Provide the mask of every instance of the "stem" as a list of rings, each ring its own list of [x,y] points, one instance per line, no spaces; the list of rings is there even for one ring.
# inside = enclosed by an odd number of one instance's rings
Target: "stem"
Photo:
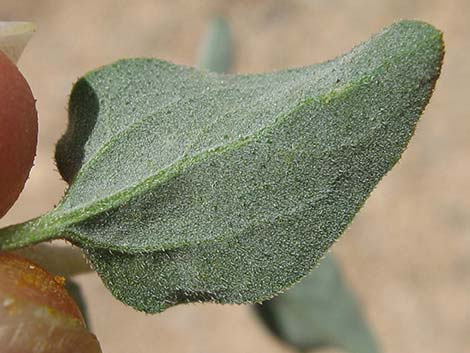
[[[12,250],[35,244],[41,242],[56,239],[63,233],[53,223],[48,215],[46,215],[27,222],[0,229],[0,250]]]

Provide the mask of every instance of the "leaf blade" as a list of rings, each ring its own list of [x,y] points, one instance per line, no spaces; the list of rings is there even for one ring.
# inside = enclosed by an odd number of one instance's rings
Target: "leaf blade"
[[[102,157],[107,161],[111,160],[111,161],[115,162],[121,159],[123,164],[119,165],[115,165],[114,168],[120,172],[118,173],[112,173],[116,175],[112,175],[106,174],[109,167],[108,163],[103,163],[104,174],[100,175],[95,169],[90,175],[88,180],[85,178],[81,185],[77,188],[79,192],[75,192],[75,194],[85,195],[85,197],[89,197],[89,195],[95,195],[96,189],[102,187],[101,182],[93,183],[91,179],[96,179],[103,178],[100,180],[108,180],[110,185],[114,188],[118,188],[120,186],[115,186],[121,182],[125,182],[129,184],[129,180],[126,175],[123,175],[126,171],[126,164],[129,160],[128,155],[124,156],[120,155],[123,151],[118,148],[111,148],[110,152],[112,156],[107,155],[106,157]],[[183,159],[178,159],[174,162],[167,161],[161,164],[166,164],[170,163],[168,168],[163,170],[163,174],[172,176],[179,174],[178,173],[187,166],[195,164],[191,162],[199,163],[202,160],[204,160],[206,156],[210,156],[212,154],[216,154],[221,151],[230,151],[232,145],[235,148],[237,148],[244,144],[249,140],[253,140],[257,138],[256,134],[254,135],[246,135],[246,130],[245,132],[238,130],[237,132],[236,129],[234,135],[241,136],[243,137],[230,141],[226,142],[223,146],[218,145],[218,143],[212,144],[213,147],[208,149],[204,149],[200,152],[196,151],[196,154],[191,155],[184,159],[184,153],[183,155]],[[336,86],[333,90],[328,91],[322,95],[319,96],[319,101],[324,100],[324,102],[329,102],[329,100],[334,99],[335,95],[347,94],[349,90],[355,89],[353,84],[349,82],[337,88]],[[300,109],[305,102],[299,101],[295,107],[289,111],[282,113],[274,114],[275,117],[283,116],[284,115],[288,115]],[[139,158],[143,159],[147,159],[146,155],[142,156],[147,146],[144,142],[141,149],[140,147],[137,152],[132,151],[129,153],[135,153]],[[321,136],[321,134],[317,134],[317,141],[320,146],[330,142],[326,140],[330,137]],[[137,187],[130,186],[131,194],[134,194],[133,190],[138,189],[138,185],[144,185],[149,179],[146,173],[147,178],[141,178],[142,182],[141,183],[137,182]],[[142,139],[142,135],[146,133],[143,131],[139,131],[139,133],[135,133],[135,139],[136,140],[132,139],[132,143],[139,139]],[[133,249],[136,251],[144,250],[153,246],[150,244],[143,244],[141,248]],[[338,127],[333,124],[329,126],[322,127],[331,129],[328,133],[337,133],[332,131]],[[264,127],[264,131],[268,130],[275,127],[276,121],[273,121],[272,124]],[[157,179],[162,170],[162,165],[157,166]],[[95,189],[88,190],[84,189],[89,185],[94,185]],[[336,142],[336,146],[342,143],[341,136],[337,137],[337,141],[340,140],[340,142]],[[370,79],[370,77],[364,79],[362,75],[359,81],[358,85],[362,84],[360,80],[362,79],[365,81]],[[162,181],[161,179],[161,184],[163,184],[169,180],[164,177]],[[100,210],[104,208],[101,203],[97,203],[100,205],[96,208]],[[142,193],[143,194],[149,191],[144,186]],[[68,200],[66,197],[65,204],[65,208],[74,206],[68,206],[67,201]],[[114,239],[108,242],[115,244],[118,239]],[[73,191],[73,187],[78,183],[75,183],[69,192],[69,195]],[[128,197],[124,197],[124,203],[128,203],[127,202]],[[129,173],[133,173],[133,168],[129,168]],[[361,111],[356,111],[358,115],[364,113]],[[374,114],[379,115],[381,111],[376,111]],[[129,136],[127,134],[125,140],[129,141]],[[105,204],[107,203],[106,197],[102,203]],[[363,101],[367,101],[367,97],[363,97]],[[154,149],[148,153],[156,153]],[[106,245],[98,243],[96,245],[101,246]],[[171,246],[171,244],[163,244],[166,246]],[[100,234],[101,239],[105,234]],[[353,128],[346,126],[344,130],[347,128]],[[131,165],[135,168],[135,163]],[[348,131],[343,131],[344,133],[348,133]],[[365,130],[368,126],[363,127]],[[369,95],[373,92],[369,91]],[[308,101],[309,97],[306,97],[307,101]],[[151,134],[154,132],[150,132],[147,134]],[[262,133],[258,133],[258,135],[262,135]],[[315,137],[314,133],[311,137]],[[141,177],[140,173],[137,177]],[[106,192],[110,192],[110,190],[106,190]],[[181,216],[186,218],[186,215]],[[153,174],[149,177],[152,178]],[[365,84],[369,84],[367,81]],[[59,163],[59,169],[60,167],[60,161]],[[83,200],[79,200],[80,203]],[[116,205],[112,205],[113,208]],[[113,231],[108,233],[114,233]],[[275,80],[278,78],[276,76]]]
[[[431,94],[439,73],[443,52],[441,33],[430,26],[419,22],[405,21],[394,25],[336,60],[310,67],[252,76],[216,75],[153,60],[127,60],[102,68],[82,78],[71,96],[70,111],[71,125],[57,152],[59,170],[73,183],[63,202],[43,222],[49,235],[55,232],[82,247],[112,293],[126,303],[146,312],[157,312],[177,303],[198,300],[208,300],[226,303],[240,303],[264,300],[292,285],[307,273],[344,230],[379,180],[399,159]],[[144,94],[150,76],[155,91]],[[138,108],[135,114],[125,105],[127,99]],[[140,91],[134,86],[141,81]]]

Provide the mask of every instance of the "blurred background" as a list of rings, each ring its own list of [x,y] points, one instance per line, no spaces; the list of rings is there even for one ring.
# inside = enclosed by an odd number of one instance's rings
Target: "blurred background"
[[[201,38],[210,19],[217,15],[224,15],[233,31],[235,50],[233,72],[253,73],[307,65],[330,59],[347,51],[382,28],[399,19],[419,19],[429,22],[443,31],[447,50],[443,70],[434,95],[402,160],[381,182],[348,230],[332,250],[341,263],[346,280],[357,294],[364,313],[385,352],[446,353],[470,352],[470,167],[468,160],[470,149],[470,105],[468,101],[470,76],[470,0],[287,0],[111,1],[0,0],[0,20],[29,20],[36,23],[38,30],[20,60],[19,67],[29,82],[36,98],[40,125],[38,156],[25,190],[16,206],[0,222],[1,226],[26,220],[50,210],[60,199],[66,186],[60,179],[53,161],[54,145],[66,128],[67,98],[73,83],[87,71],[125,57],[156,57],[187,65],[195,65]],[[256,320],[251,307],[196,304],[175,307],[155,316],[145,315],[123,305],[110,295],[95,274],[78,276],[88,303],[92,327],[106,353],[153,352],[210,353],[294,352],[279,342]]]

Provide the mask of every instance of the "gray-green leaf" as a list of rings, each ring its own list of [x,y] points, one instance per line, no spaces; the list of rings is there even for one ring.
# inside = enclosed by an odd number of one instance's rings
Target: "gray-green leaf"
[[[89,73],[77,82],[71,94],[69,108],[70,120],[67,132],[58,145],[56,155],[59,171],[71,185],[62,202],[51,213],[25,224],[11,227],[0,232],[0,248],[7,249],[50,238],[63,237],[82,247],[107,286],[116,297],[139,310],[158,312],[178,303],[194,301],[214,301],[224,303],[240,303],[262,301],[285,289],[306,275],[345,229],[380,179],[399,159],[414,131],[416,123],[431,95],[441,67],[443,48],[441,32],[422,22],[404,21],[391,26],[345,55],[323,64],[260,75],[219,75],[152,59],[122,60]]]
[[[359,306],[354,296],[342,279],[339,268],[332,255],[328,255],[321,261],[319,266],[300,282],[286,292],[268,301],[256,306],[258,315],[266,325],[277,337],[301,351],[328,346],[334,346],[352,353],[379,353],[379,348],[360,311]]]
[[[198,63],[198,67],[219,73],[225,73],[229,71],[233,60],[231,32],[226,20],[222,17],[217,17],[211,21],[203,40],[200,50]]]

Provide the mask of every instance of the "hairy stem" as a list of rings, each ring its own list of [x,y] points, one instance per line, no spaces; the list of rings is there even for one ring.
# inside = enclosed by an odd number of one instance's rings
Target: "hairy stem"
[[[9,226],[0,230],[0,250],[8,251],[9,250],[13,250],[36,244],[45,241],[56,239],[63,233],[48,215],[46,215],[24,223]]]

